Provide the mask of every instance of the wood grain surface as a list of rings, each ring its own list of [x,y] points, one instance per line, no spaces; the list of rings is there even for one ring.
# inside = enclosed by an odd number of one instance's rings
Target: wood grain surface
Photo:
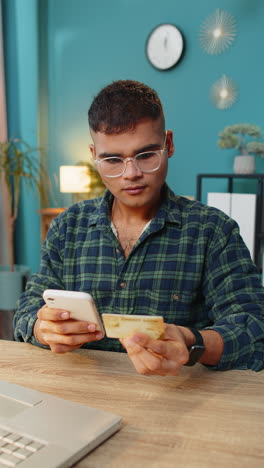
[[[264,464],[264,372],[240,371],[235,370],[223,372],[212,371],[198,364],[192,368],[184,368],[179,377],[148,377],[138,375],[132,366],[127,355],[100,351],[79,350],[61,355],[57,355],[29,344],[9,341],[0,341],[0,379],[26,386],[71,400],[113,412],[122,416],[123,424],[122,429],[76,465],[79,468],[102,468],[106,467],[125,468],[157,468],[161,467],[208,468],[262,468]]]

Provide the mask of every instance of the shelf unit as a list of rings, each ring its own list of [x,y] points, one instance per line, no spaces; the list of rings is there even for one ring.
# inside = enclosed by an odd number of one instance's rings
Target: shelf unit
[[[234,179],[249,179],[256,180],[257,184],[257,188],[256,193],[257,197],[256,204],[255,234],[254,245],[254,261],[256,265],[259,272],[263,271],[262,270],[261,245],[262,238],[264,240],[264,233],[262,230],[263,199],[263,184],[264,174],[252,174],[248,175],[244,174],[197,174],[197,184],[196,199],[201,202],[202,190],[202,183],[203,179],[215,178],[216,179],[227,179],[228,184],[227,189],[228,193],[233,193],[233,183]]]

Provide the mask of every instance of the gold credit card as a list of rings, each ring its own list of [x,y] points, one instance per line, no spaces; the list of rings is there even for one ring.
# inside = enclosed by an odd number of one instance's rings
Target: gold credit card
[[[133,315],[119,314],[109,314],[103,313],[102,316],[107,337],[110,338],[124,338],[135,333],[139,332],[147,334],[150,338],[155,339],[163,339],[164,333],[164,322],[162,316]]]

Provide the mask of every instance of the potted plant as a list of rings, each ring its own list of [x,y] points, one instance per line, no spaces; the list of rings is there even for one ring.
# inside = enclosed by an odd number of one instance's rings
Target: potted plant
[[[8,234],[9,264],[0,266],[0,310],[11,310],[15,308],[16,301],[23,290],[26,282],[30,273],[30,269],[22,265],[15,265],[14,252],[14,236],[15,224],[18,214],[21,187],[23,182],[28,189],[37,189],[44,203],[48,201],[47,189],[45,187],[49,186],[47,182],[49,180],[46,174],[46,170],[39,157],[41,150],[32,148],[24,140],[12,138],[8,141],[0,143],[0,183],[4,184],[5,191],[7,195],[7,210],[6,214]]]
[[[102,196],[106,189],[106,188],[100,176],[100,175],[94,165],[92,160],[90,161],[81,161],[76,164],[76,165],[80,166],[84,166],[86,167],[88,183],[88,191],[85,193],[78,193],[76,197],[75,196],[75,201],[79,201],[87,199],[91,199]]]
[[[247,136],[252,137],[258,140],[262,137],[261,129],[259,126],[250,124],[236,124],[224,128],[224,129],[219,135],[218,146],[223,149],[232,148],[237,148],[239,151],[239,155],[236,155],[234,161],[234,173],[239,174],[253,174],[255,171],[255,160],[254,155],[264,156],[264,143],[259,141],[248,141]]]
[[[247,145],[248,152],[251,153],[252,153],[261,157],[264,158],[264,142],[256,141],[252,141],[254,142],[249,142]]]

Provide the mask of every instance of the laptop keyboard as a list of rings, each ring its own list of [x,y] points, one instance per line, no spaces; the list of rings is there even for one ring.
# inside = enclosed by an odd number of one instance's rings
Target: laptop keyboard
[[[15,467],[38,451],[45,447],[45,444],[41,443],[33,438],[26,437],[22,435],[0,427],[0,468]]]

